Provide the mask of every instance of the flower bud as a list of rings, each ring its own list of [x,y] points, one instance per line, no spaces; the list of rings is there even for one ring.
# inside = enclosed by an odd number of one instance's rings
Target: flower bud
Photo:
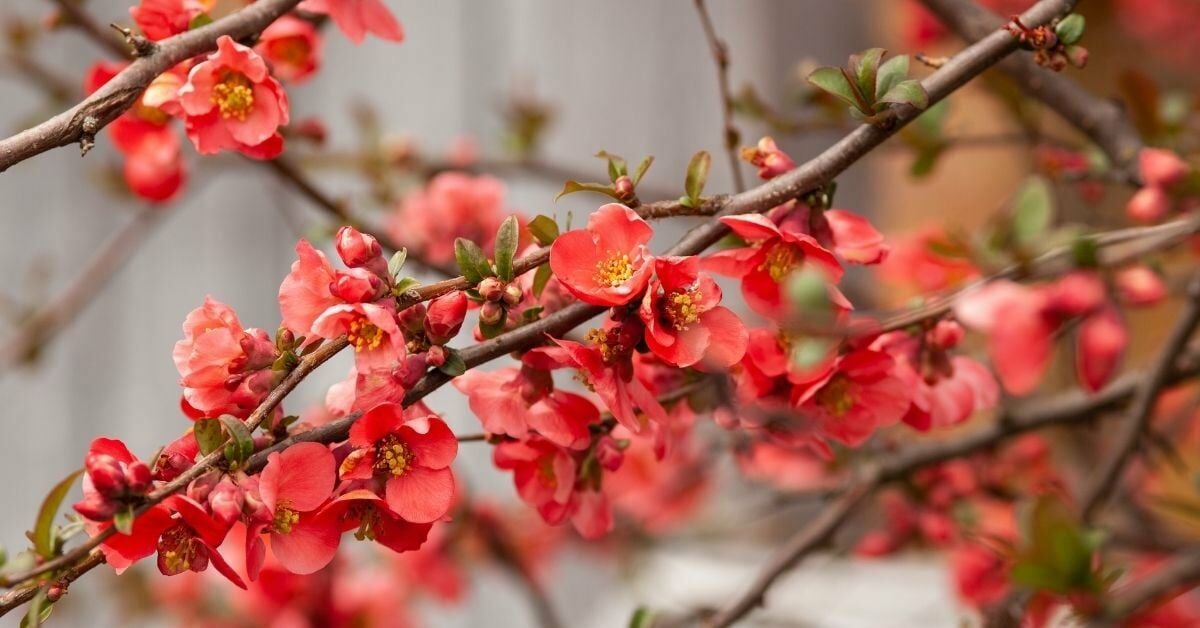
[[[615,193],[620,200],[629,200],[633,198],[635,190],[632,180],[626,175],[622,175],[615,180],[614,185]]]
[[[53,603],[59,601],[66,592],[65,586],[56,583],[48,587],[45,594],[47,602]]]
[[[504,296],[505,283],[496,277],[486,277],[478,285],[477,289],[480,295],[484,300],[493,302],[500,301]]]
[[[1149,306],[1160,302],[1167,297],[1167,287],[1161,276],[1143,263],[1120,270],[1115,276],[1115,285],[1123,301],[1133,306]]]
[[[480,310],[479,317],[480,323],[491,326],[499,324],[503,322],[506,316],[506,309],[501,305],[493,301],[489,301],[484,303]]]
[[[457,335],[460,330],[466,315],[468,301],[465,293],[461,291],[456,291],[436,298],[429,302],[426,316],[423,324],[426,335],[433,344],[443,344]]]
[[[1099,308],[1107,298],[1107,293],[1104,283],[1096,273],[1088,271],[1074,271],[1064,276],[1050,287],[1050,306],[1057,312],[1065,316],[1075,316],[1087,314]]]
[[[129,492],[139,495],[146,493],[152,487],[152,473],[150,467],[144,462],[140,460],[134,460],[125,468],[125,477],[128,487]]]
[[[1182,180],[1187,174],[1190,168],[1177,154],[1168,150],[1152,148],[1147,148],[1140,151],[1138,158],[1139,172],[1145,185],[1154,187],[1169,188]]]
[[[246,330],[245,336],[238,340],[244,355],[237,366],[237,370],[244,371],[258,370],[270,367],[278,356],[278,350],[275,344],[264,330],[254,328]],[[291,344],[294,344],[294,336],[288,329],[279,338],[283,341],[289,340],[283,335],[291,335]]]
[[[327,129],[323,121],[314,117],[304,119],[293,125],[292,131],[296,136],[305,138],[319,146],[325,143],[328,133]]]
[[[351,303],[372,302],[382,297],[387,291],[387,287],[379,277],[364,269],[358,268],[347,271],[337,271],[335,278],[329,286],[330,291],[335,297]]]
[[[598,461],[603,468],[611,472],[617,471],[621,466],[623,462],[624,454],[620,445],[617,441],[610,436],[606,435],[598,440],[595,446],[594,452]]]
[[[1089,53],[1088,49],[1082,46],[1073,45],[1066,48],[1065,52],[1067,58],[1071,65],[1079,69],[1085,68],[1089,58]]]
[[[211,492],[208,497],[208,502],[215,517],[224,524],[230,525],[240,517],[245,500],[242,490],[226,477]]]
[[[1135,221],[1147,224],[1158,222],[1165,217],[1170,207],[1170,200],[1166,193],[1159,187],[1144,187],[1132,196],[1126,207],[1126,214]]]
[[[445,363],[446,357],[446,351],[441,345],[435,345],[430,347],[428,351],[425,352],[425,360],[428,365],[435,368],[439,368]]]
[[[553,379],[549,371],[538,368],[533,368],[522,364],[520,393],[525,403],[532,404],[546,396],[553,388]]]
[[[383,258],[382,249],[375,237],[362,233],[353,227],[349,226],[342,226],[335,236],[335,246],[339,255],[347,267],[354,268],[365,268],[378,275],[387,276],[387,262]]]
[[[128,488],[128,484],[124,470],[119,462],[111,456],[103,454],[96,454],[88,457],[85,464],[86,469],[93,486],[97,492],[105,497],[112,498],[119,497],[125,494]]]
[[[742,159],[759,168],[758,173],[759,177],[765,180],[771,179],[784,173],[794,168],[795,164],[792,159],[777,146],[773,138],[769,137],[763,137],[754,148],[743,148],[741,152]]]
[[[504,289],[503,300],[506,305],[510,307],[515,307],[520,303],[524,295],[524,294],[521,288],[515,284],[508,284]]]
[[[93,521],[102,522],[110,520],[116,512],[119,506],[117,502],[109,500],[98,494],[93,493],[87,496],[72,507],[82,516]]]
[[[405,390],[409,389],[416,385],[424,376],[427,370],[428,366],[426,354],[409,354],[401,366],[397,367],[393,373],[394,377]]]
[[[933,344],[942,349],[949,349],[958,345],[961,341],[965,333],[961,325],[956,322],[945,320],[941,320],[936,324],[931,332],[930,337]]]
[[[397,316],[400,326],[408,331],[418,331],[422,329],[427,315],[427,306],[423,303],[417,303],[398,312]]]

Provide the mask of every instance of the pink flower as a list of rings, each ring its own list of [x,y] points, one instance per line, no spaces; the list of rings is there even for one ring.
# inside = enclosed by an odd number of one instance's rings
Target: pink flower
[[[695,257],[668,257],[655,259],[656,279],[652,281],[638,312],[646,327],[645,340],[651,351],[670,364],[681,367],[688,367],[698,363],[714,368],[728,368],[742,359],[747,346],[747,331],[735,314],[727,308],[718,305],[721,299],[721,290],[708,274],[699,272],[700,261]]]
[[[829,209],[821,213],[831,230],[833,247],[833,251],[847,262],[859,264],[880,264],[886,259],[890,249],[881,233],[874,228],[868,220],[849,211],[837,209]]]
[[[284,80],[301,83],[309,79],[319,68],[322,58],[323,40],[311,22],[289,15],[285,15],[271,24],[267,29],[262,32],[255,50],[270,63],[274,74]]]
[[[965,325],[986,334],[989,354],[1001,382],[1009,392],[1019,395],[1029,393],[1037,387],[1048,365],[1052,349],[1052,334],[1056,327],[1044,313],[1050,304],[1046,294],[1010,281],[994,281],[959,298],[954,309],[956,318]]]
[[[314,337],[312,327],[316,319],[328,309],[345,302],[333,295],[330,289],[335,279],[335,272],[324,253],[314,248],[307,240],[301,239],[295,247],[298,259],[292,265],[290,271],[281,284],[278,296],[283,326],[293,331],[297,336]]]
[[[330,16],[347,38],[356,43],[361,43],[368,32],[386,40],[401,42],[404,38],[404,32],[402,27],[381,0],[306,0],[298,6],[303,10]]]
[[[586,303],[603,306],[616,306],[628,303],[640,295],[648,283],[652,269],[652,257],[646,245],[654,233],[649,225],[632,210],[620,204],[611,203],[601,207],[589,217],[587,228],[569,231],[556,239],[551,248],[550,265],[556,278],[573,294]]]
[[[635,434],[642,434],[647,426],[646,419],[637,415],[635,408],[639,409],[652,420],[664,424],[667,420],[667,414],[653,394],[637,376],[631,358],[632,346],[627,341],[630,336],[622,333],[622,329],[627,328],[627,324],[619,327],[611,327],[606,330],[594,330],[589,333],[590,346],[567,340],[555,340],[559,350],[546,350],[543,355],[558,366],[564,366],[578,369],[586,384],[596,393],[618,422]]]
[[[277,129],[289,122],[289,108],[287,96],[279,82],[271,76],[263,59],[251,49],[235,42],[228,35],[217,39],[217,51],[191,69],[186,84],[179,90],[179,100],[183,110],[188,135],[200,154],[214,154],[223,150],[237,150],[254,159],[271,159],[282,152],[283,140]]]
[[[391,215],[387,225],[388,232],[394,240],[403,244],[429,262],[436,264],[451,264],[455,263],[454,240],[460,237],[476,242],[486,251],[491,249],[498,228],[509,212],[505,208],[505,184],[498,179],[485,175],[477,176],[456,172],[443,172],[433,177],[423,189],[418,189],[405,196],[396,212]]]
[[[613,525],[611,511],[604,493],[576,486],[579,467],[571,452],[535,435],[521,441],[500,443],[494,448],[493,461],[498,468],[513,471],[514,484],[521,499],[536,509],[548,525],[560,525],[570,519],[584,538],[597,538],[607,533]]]
[[[227,413],[244,418],[259,405],[271,387],[273,373],[270,368],[277,354],[274,344],[264,330],[243,328],[232,308],[207,296],[204,305],[190,312],[183,325],[185,338],[176,343],[172,356],[181,377],[184,400],[202,416],[212,417]]]
[[[432,416],[405,421],[402,407],[397,404],[383,404],[369,410],[350,429],[349,444],[356,449],[342,464],[341,473],[343,480],[379,478],[385,482],[385,496],[388,507],[397,515],[411,523],[428,523],[438,520],[448,512],[455,494],[454,477],[449,467],[457,455],[458,443],[453,433],[441,419]]]
[[[1121,362],[1129,342],[1129,334],[1125,322],[1115,307],[1109,306],[1086,318],[1080,324],[1076,357],[1076,370],[1080,381],[1087,390],[1094,392],[1100,390],[1115,374]]]
[[[130,15],[146,37],[151,40],[157,41],[189,30],[191,22],[202,10],[201,4],[195,0],[141,0],[140,4],[129,9]]]
[[[532,430],[558,446],[575,449],[586,447],[592,439],[588,427],[599,420],[599,412],[592,403],[580,395],[560,390],[554,390],[550,375],[544,371],[523,367],[522,369],[503,368],[488,372],[473,369],[454,379],[452,384],[468,396],[469,406],[488,434],[501,434],[520,439],[526,438]]]
[[[340,531],[354,530],[356,539],[375,541],[397,553],[418,550],[425,543],[433,523],[412,523],[400,517],[389,508],[386,501],[370,490],[355,489],[341,494],[322,510],[320,516],[334,519],[340,523]]]
[[[320,516],[319,512],[330,497],[336,481],[336,460],[326,446],[319,443],[306,442],[293,445],[280,452],[271,453],[259,480],[259,495],[272,519],[267,525],[272,553],[281,564],[292,573],[306,574],[318,571],[332,560],[336,552],[341,531],[333,519]]]
[[[743,296],[754,311],[764,316],[775,317],[780,315],[784,306],[782,283],[792,272],[802,268],[815,268],[824,273],[832,283],[839,282],[844,270],[832,253],[824,248],[810,235],[788,228],[781,228],[764,215],[753,214],[723,217],[719,220],[748,242],[748,247],[720,251],[704,258],[705,269],[721,274],[741,278]],[[831,300],[839,307],[851,309],[850,305],[831,283]]]
[[[978,275],[978,271],[968,258],[969,253],[964,246],[950,238],[938,228],[925,228],[909,237],[898,240],[889,255],[879,268],[880,273],[886,280],[912,286],[923,292],[932,292],[946,289]]]
[[[741,151],[741,158],[759,168],[758,176],[765,180],[771,179],[795,168],[795,162],[777,146],[774,139],[768,136],[761,138],[755,147],[744,147]]]
[[[345,334],[355,350],[355,360],[360,372],[376,367],[391,367],[405,358],[405,340],[396,322],[395,313],[387,307],[370,303],[350,303],[332,306],[323,312],[313,323],[312,332],[321,338],[337,338]]]
[[[909,408],[910,392],[904,382],[893,374],[894,361],[888,354],[867,349],[859,349],[839,357],[825,374],[810,383],[797,386],[793,391],[793,404],[803,416],[814,422],[818,434],[838,441],[853,447],[862,444],[875,430],[898,422]]]

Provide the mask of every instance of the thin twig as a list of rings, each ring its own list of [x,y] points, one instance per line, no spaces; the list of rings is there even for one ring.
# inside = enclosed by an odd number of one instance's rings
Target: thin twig
[[[722,110],[723,122],[722,140],[735,186],[736,191],[741,192],[745,191],[745,181],[738,154],[740,134],[734,123],[734,101],[729,82],[729,55],[727,45],[717,34],[706,4],[706,0],[695,0],[695,5],[717,72],[717,80]]]
[[[1134,582],[1121,592],[1114,595],[1106,605],[1104,616],[1089,624],[1094,628],[1109,628],[1120,624],[1121,620],[1128,618],[1154,604],[1162,602],[1189,589],[1194,588],[1200,581],[1200,548],[1193,548],[1178,554],[1152,573]]]
[[[98,22],[79,4],[79,0],[51,0],[66,19],[69,24],[78,29],[94,42],[120,58],[127,59],[131,56],[131,50],[118,38],[114,36],[114,31]]]

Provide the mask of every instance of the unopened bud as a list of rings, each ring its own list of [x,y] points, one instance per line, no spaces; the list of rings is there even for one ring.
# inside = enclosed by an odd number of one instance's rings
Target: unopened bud
[[[468,302],[465,292],[456,291],[436,298],[429,303],[423,325],[426,335],[433,344],[443,344],[457,335],[460,330],[466,315]]]
[[[930,335],[932,343],[941,349],[949,349],[958,345],[964,336],[964,331],[961,325],[955,322],[946,320],[940,320],[934,327]]]
[[[623,462],[624,454],[620,445],[617,441],[610,436],[603,436],[596,444],[594,451],[597,459],[601,466],[610,472],[618,470],[621,466]]]
[[[366,268],[374,274],[385,278],[388,272],[387,263],[382,254],[382,249],[377,239],[350,226],[343,226],[335,236],[335,248],[343,261],[349,268]]]
[[[422,329],[427,313],[427,306],[423,303],[417,303],[398,312],[397,316],[400,324],[403,328],[409,331],[418,331]]]
[[[635,190],[632,180],[626,175],[622,175],[615,180],[614,185],[615,195],[622,200],[629,200],[633,198]]]
[[[1089,52],[1084,46],[1068,46],[1065,52],[1070,64],[1079,69],[1085,68],[1089,58]]]
[[[1173,152],[1165,149],[1147,148],[1140,151],[1138,158],[1139,172],[1145,185],[1163,188],[1169,188],[1182,180],[1187,174],[1190,169],[1187,163]]]
[[[125,474],[125,478],[128,485],[128,490],[134,494],[143,494],[151,488],[152,484],[152,473],[150,467],[144,462],[139,460],[135,460],[126,467]]]
[[[375,301],[387,293],[387,287],[379,277],[362,268],[356,268],[348,271],[338,271],[334,280],[329,287],[331,293],[336,297],[350,303],[361,303]]]
[[[480,310],[479,319],[481,324],[492,326],[497,325],[504,321],[506,315],[506,311],[504,307],[498,303],[493,301],[489,301],[484,303]]]
[[[1159,187],[1145,187],[1138,191],[1129,201],[1126,207],[1126,213],[1133,220],[1143,223],[1154,223],[1164,219],[1170,207],[1170,200],[1166,193]]]
[[[241,516],[244,502],[243,491],[226,478],[215,487],[208,497],[208,502],[215,517],[226,525],[230,525]]]
[[[59,584],[56,583],[47,588],[45,593],[46,601],[52,603],[59,601],[66,592],[66,588]]]
[[[484,300],[494,302],[499,301],[504,297],[505,283],[496,277],[486,277],[479,283],[477,288],[480,295]]]
[[[429,366],[437,368],[442,366],[445,362],[446,358],[446,353],[444,348],[439,345],[433,345],[425,354],[425,358],[426,362]]]
[[[85,465],[93,486],[97,492],[106,497],[112,498],[124,495],[128,488],[128,484],[124,469],[116,459],[109,455],[100,454],[89,456]]]
[[[515,284],[511,283],[504,288],[503,299],[504,303],[510,307],[514,307],[520,303],[524,295],[522,289]]]
[[[89,495],[83,500],[73,505],[74,509],[82,516],[92,521],[101,522],[110,520],[116,512],[120,503],[105,498],[98,494],[93,493]]]

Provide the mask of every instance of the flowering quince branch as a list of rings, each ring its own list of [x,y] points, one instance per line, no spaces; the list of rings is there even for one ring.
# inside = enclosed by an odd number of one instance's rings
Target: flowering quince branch
[[[722,131],[723,141],[736,191],[743,192],[746,188],[744,177],[738,155],[738,149],[741,141],[739,132],[734,123],[734,101],[729,80],[729,54],[727,45],[718,37],[705,0],[695,0],[695,6],[717,70],[717,78],[723,118],[723,127]]]
[[[135,60],[115,77],[75,106],[35,126],[0,141],[0,173],[14,165],[48,150],[78,142],[88,147],[96,134],[132,106],[156,77],[187,59],[216,49],[218,39],[224,36],[237,40],[257,34],[299,4],[301,0],[261,0],[219,20],[160,41],[154,53]]]

